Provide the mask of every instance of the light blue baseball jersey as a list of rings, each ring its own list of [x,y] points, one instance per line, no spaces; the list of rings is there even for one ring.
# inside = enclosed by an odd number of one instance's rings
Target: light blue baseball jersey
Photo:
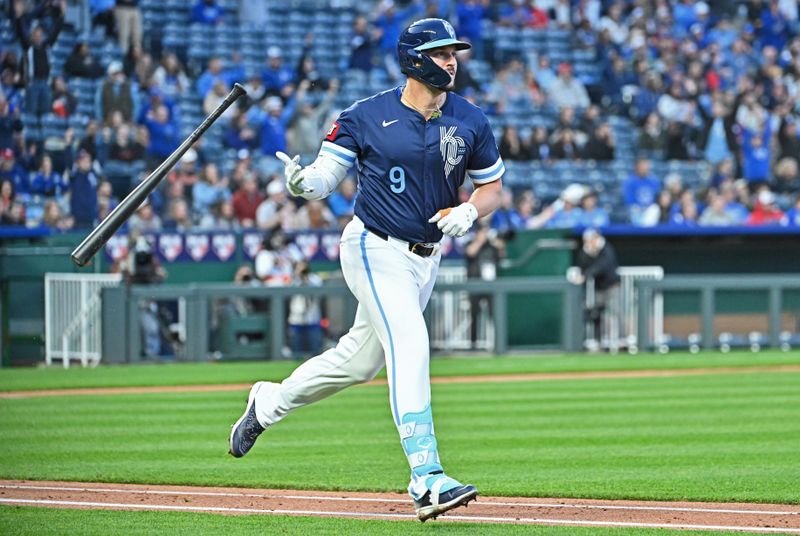
[[[409,242],[437,242],[443,237],[441,231],[428,221],[438,210],[459,205],[458,189],[468,176],[476,186],[500,179],[505,169],[489,122],[481,110],[457,94],[450,92],[441,110],[441,116],[426,121],[422,115],[401,102],[402,85],[357,102],[343,112],[330,128],[319,152],[348,167],[357,166],[358,186],[355,214],[369,227]]]

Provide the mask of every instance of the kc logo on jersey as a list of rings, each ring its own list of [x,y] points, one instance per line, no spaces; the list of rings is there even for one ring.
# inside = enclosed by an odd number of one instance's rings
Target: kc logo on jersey
[[[452,171],[461,161],[466,151],[466,145],[464,139],[454,135],[457,128],[456,126],[450,127],[440,126],[440,149],[444,165],[445,178],[447,178]]]

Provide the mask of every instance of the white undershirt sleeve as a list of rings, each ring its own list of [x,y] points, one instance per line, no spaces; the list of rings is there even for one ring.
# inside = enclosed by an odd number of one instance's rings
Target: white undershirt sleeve
[[[324,152],[321,152],[313,163],[302,170],[304,186],[313,188],[312,192],[303,193],[302,196],[307,199],[312,200],[323,199],[336,190],[339,184],[345,177],[350,166],[346,166],[336,159],[329,156]]]

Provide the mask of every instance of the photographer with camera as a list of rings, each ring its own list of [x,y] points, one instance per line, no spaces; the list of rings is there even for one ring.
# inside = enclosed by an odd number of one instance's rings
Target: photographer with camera
[[[321,351],[323,331],[322,324],[322,307],[320,298],[297,293],[289,300],[289,311],[288,322],[290,330],[290,347],[294,358],[312,355],[316,355]],[[305,260],[294,263],[294,273],[293,286],[322,286],[322,280],[318,275],[310,272],[309,265]]]
[[[150,285],[160,283],[166,279],[167,273],[158,260],[148,239],[140,234],[134,232],[129,235],[129,251],[127,256],[121,258],[118,263],[111,271],[121,273],[126,285]],[[164,332],[166,340],[170,340],[169,329],[169,318],[172,314],[160,307],[157,302],[150,300],[142,300],[139,305],[139,319],[141,331],[142,350],[145,357],[156,358],[162,356],[162,332]]]
[[[619,283],[621,279],[617,273],[618,263],[614,249],[596,229],[590,228],[583,231],[583,248],[576,253],[576,264],[580,269],[581,273],[573,283],[586,285],[586,305],[585,312],[587,323],[592,327],[586,338],[587,349],[591,351],[597,350],[603,339],[602,327],[605,323],[611,332],[604,335],[609,338],[617,338],[616,329],[618,322]]]
[[[494,281],[497,276],[497,271],[500,260],[505,254],[505,241],[513,237],[514,231],[511,229],[502,234],[491,228],[488,221],[486,219],[477,221],[473,238],[465,247],[465,255],[467,266],[467,279],[480,279],[484,281]],[[470,294],[470,340],[472,349],[478,349],[478,327],[481,307],[483,306],[487,312],[487,326],[491,319],[492,313],[492,300],[490,294]]]

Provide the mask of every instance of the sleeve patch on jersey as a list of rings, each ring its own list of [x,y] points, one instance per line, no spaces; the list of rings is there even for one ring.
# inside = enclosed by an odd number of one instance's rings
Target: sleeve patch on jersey
[[[339,123],[335,121],[331,126],[327,133],[326,134],[325,138],[330,141],[334,141],[338,132],[340,127]]]

